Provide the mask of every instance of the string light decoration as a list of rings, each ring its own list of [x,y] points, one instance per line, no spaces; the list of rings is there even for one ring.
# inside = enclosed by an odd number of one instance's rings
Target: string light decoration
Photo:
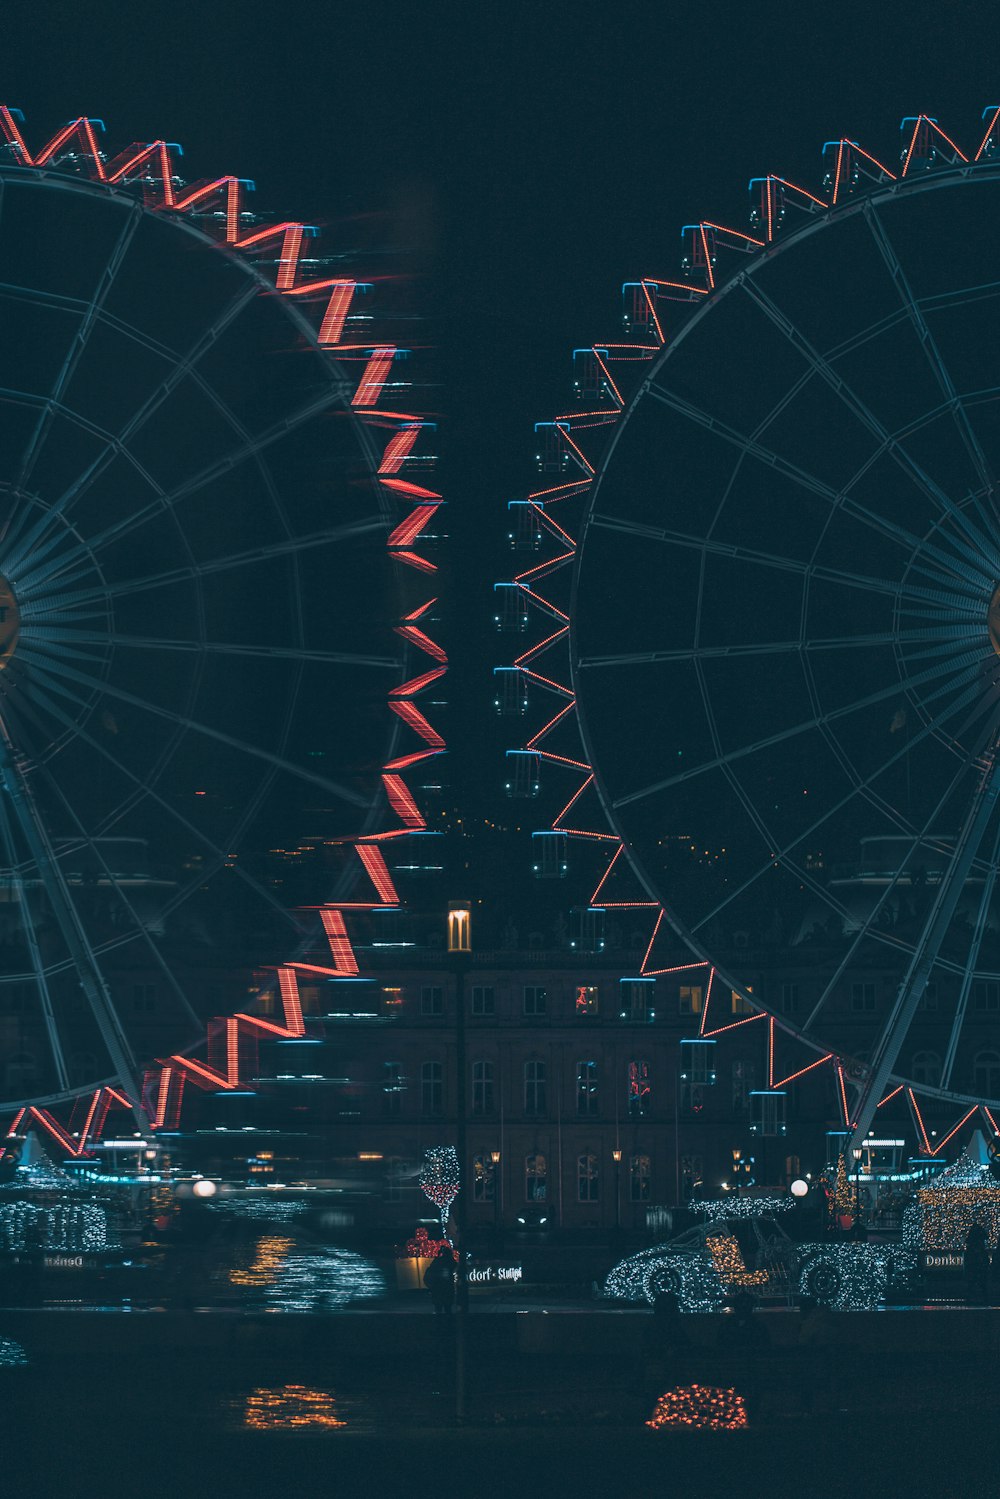
[[[447,1222],[451,1206],[460,1189],[460,1169],[456,1149],[451,1146],[436,1146],[426,1149],[419,1183],[421,1190],[439,1211],[443,1236],[447,1239]]]
[[[245,1219],[279,1222],[290,1220],[307,1212],[312,1204],[302,1201],[275,1198],[272,1194],[247,1196],[236,1193],[222,1195],[216,1202],[211,1204],[210,1211],[227,1213]]]
[[[710,1387],[694,1384],[667,1391],[658,1398],[652,1418],[644,1424],[654,1430],[682,1427],[715,1430],[731,1430],[746,1429],[749,1425],[744,1398],[731,1388]]]
[[[23,1200],[4,1203],[0,1208],[0,1249],[9,1251],[50,1250],[78,1253],[97,1253],[111,1247],[106,1211],[96,1204],[87,1202],[58,1202],[46,1205]]]
[[[896,1268],[892,1251],[884,1246],[859,1243],[805,1244],[799,1246],[799,1293],[835,1310],[870,1310],[875,1308],[883,1297]]]
[[[310,1428],[339,1429],[346,1427],[348,1423],[337,1415],[335,1397],[333,1393],[302,1385],[288,1384],[274,1389],[257,1388],[248,1396],[244,1417],[244,1427],[254,1430],[284,1430]]]
[[[963,1251],[971,1228],[976,1222],[984,1229],[989,1249],[995,1250],[1000,1239],[1000,1184],[993,1178],[989,1166],[980,1163],[966,1151],[957,1161],[940,1174],[932,1184],[919,1190],[904,1212],[902,1234],[904,1249],[913,1255],[920,1251]]]
[[[847,1172],[845,1157],[842,1153],[838,1158],[834,1188],[828,1200],[829,1210],[834,1217],[856,1217],[858,1209],[858,1193],[857,1184],[850,1181]]]
[[[720,1217],[734,1219],[764,1217],[785,1212],[794,1207],[794,1201],[788,1196],[768,1195],[770,1196],[739,1197],[735,1196],[717,1199],[710,1199],[693,1203],[691,1206],[704,1213],[709,1219]]]
[[[737,1239],[729,1235],[709,1236],[706,1240],[706,1246],[710,1254],[714,1268],[723,1284],[743,1288],[761,1286],[768,1282],[769,1276],[766,1270],[751,1271],[746,1267]]]
[[[287,1256],[274,1279],[266,1288],[265,1299],[269,1305],[287,1312],[311,1312],[337,1310],[357,1301],[374,1300],[384,1296],[386,1288],[383,1276],[375,1265],[358,1254],[328,1247],[314,1252],[297,1252]]]
[[[683,1313],[714,1312],[721,1308],[724,1298],[723,1285],[711,1257],[702,1255],[700,1244],[697,1251],[673,1251],[667,1246],[658,1246],[631,1256],[614,1267],[605,1280],[604,1295],[615,1300],[654,1302],[657,1295],[666,1292],[676,1295]]]
[[[0,1367],[6,1368],[27,1366],[29,1361],[25,1352],[21,1345],[11,1339],[5,1338],[0,1338]]]
[[[412,1238],[401,1248],[397,1246],[395,1250],[396,1259],[413,1258],[435,1258],[443,1249],[448,1248],[456,1259],[457,1255],[447,1239],[435,1239],[430,1237],[425,1227],[419,1227]]]

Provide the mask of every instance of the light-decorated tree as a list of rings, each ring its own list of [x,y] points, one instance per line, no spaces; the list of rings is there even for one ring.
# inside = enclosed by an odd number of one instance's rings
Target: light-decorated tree
[[[457,1153],[453,1146],[435,1146],[426,1150],[420,1178],[420,1186],[423,1192],[436,1207],[440,1215],[443,1236],[447,1238],[447,1223],[451,1206],[460,1189],[460,1171]]]

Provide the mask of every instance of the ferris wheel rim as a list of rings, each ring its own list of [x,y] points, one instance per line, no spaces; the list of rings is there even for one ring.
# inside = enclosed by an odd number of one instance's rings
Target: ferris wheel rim
[[[816,1053],[831,1055],[829,1048],[785,1014],[777,1012],[713,957],[708,944],[672,906],[669,889],[651,877],[643,858],[617,814],[618,805],[610,791],[594,741],[584,677],[588,665],[580,646],[580,607],[581,574],[588,561],[586,541],[599,507],[602,486],[630,419],[676,351],[721,301],[766,266],[823,230],[876,206],[974,181],[983,185],[1000,177],[1000,162],[994,160],[936,168],[933,172],[888,183],[877,183],[838,204],[827,205],[802,226],[783,235],[754,254],[749,266],[734,271],[712,288],[712,294],[690,312],[667,345],[655,354],[650,367],[614,425],[587,492],[572,572],[569,613],[570,629],[569,667],[578,727],[588,767],[604,817],[621,840],[623,850],[642,887],[676,933],[710,970],[752,1005]],[[920,1082],[893,1072],[892,1083],[919,1089],[921,1095],[947,1102],[997,1107],[997,1100],[957,1089]],[[838,1046],[837,1057],[849,1061],[849,1052]],[[941,968],[961,969],[942,960]],[[923,421],[932,420],[928,413],[920,414]]]

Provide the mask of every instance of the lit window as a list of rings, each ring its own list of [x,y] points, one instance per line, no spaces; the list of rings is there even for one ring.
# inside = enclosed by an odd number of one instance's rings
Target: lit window
[[[646,1202],[650,1200],[651,1192],[651,1164],[650,1157],[645,1154],[634,1154],[629,1157],[629,1194],[631,1202]]]
[[[576,1072],[577,1114],[591,1116],[598,1114],[598,1067],[596,1061],[587,1060],[578,1062]]]
[[[547,1195],[547,1179],[546,1158],[542,1153],[534,1152],[525,1157],[525,1200],[530,1203],[535,1202],[545,1202]]]
[[[634,1059],[627,1064],[627,1088],[628,1112],[631,1117],[638,1117],[648,1112],[651,1104],[651,1091],[648,1062]]]
[[[598,1013],[598,987],[593,985],[577,985],[575,992],[575,1012],[577,1016],[594,1015]]]

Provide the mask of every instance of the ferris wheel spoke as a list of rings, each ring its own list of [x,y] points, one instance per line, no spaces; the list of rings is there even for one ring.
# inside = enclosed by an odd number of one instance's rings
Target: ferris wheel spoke
[[[54,656],[47,661],[47,671],[101,693],[218,743],[288,774],[300,781],[317,786],[340,800],[359,807],[367,806],[367,800],[350,789],[259,746],[165,707],[71,666],[66,661]]]
[[[7,813],[6,798],[0,788],[0,839],[11,873],[11,877],[22,918],[21,926],[28,948],[35,986],[52,1057],[58,1087],[63,1090],[69,1086],[69,1076],[52,1002],[48,981],[39,946],[35,924],[28,905],[28,893],[22,873],[18,865],[14,841]]]
[[[792,346],[798,354],[865,428],[883,451],[887,452],[918,488],[972,538],[978,547],[985,547],[985,536],[970,525],[965,515],[928,475],[822,355],[816,350],[794,322],[752,278],[746,277],[741,288]],[[933,347],[933,341],[918,309],[910,297],[911,317],[917,317],[916,329],[922,345],[939,375],[939,382],[951,410],[957,405],[957,397]],[[989,486],[989,479],[983,457],[977,446],[977,469],[982,483]]]
[[[281,541],[209,561],[200,562],[105,585],[65,592],[62,587],[51,592],[30,580],[23,596],[32,603],[52,597],[61,609],[83,603],[98,602],[204,577],[268,561],[276,560],[371,534],[385,534],[385,521],[378,516]],[[112,532],[101,540],[110,544],[115,538]]]
[[[949,661],[927,668],[911,677],[902,677],[887,687],[865,696],[852,703],[813,717],[749,744],[729,751],[675,775],[618,798],[611,805],[617,809],[659,793],[798,737],[825,724],[833,723],[860,711],[900,697],[904,691],[935,682],[946,673],[953,677],[955,663]]]
[[[313,650],[304,648],[238,644],[194,639],[188,640],[120,635],[116,633],[89,633],[70,627],[37,626],[33,630],[33,636],[41,641],[57,643],[107,645],[169,653],[218,654],[260,660],[287,660],[299,662],[373,667],[393,670],[398,669],[398,661],[392,658],[345,652]]]
[[[86,348],[92,332],[100,319],[100,312],[113,286],[142,218],[141,206],[137,201],[129,210],[124,224],[101,275],[99,283],[83,316],[57,375],[49,397],[32,434],[22,460],[16,487],[23,489],[28,485],[31,473],[51,428],[55,412]]]
[[[728,659],[838,650],[868,649],[900,642],[909,644],[968,640],[969,630],[967,625],[951,624],[937,628],[930,627],[897,632],[879,632],[862,636],[790,639],[765,643],[683,647],[675,649],[579,657],[580,668],[641,665],[719,659]],[[951,648],[941,644],[942,650]]]
[[[850,1143],[853,1148],[866,1135],[895,1064],[971,870],[973,862],[990,821],[995,814],[1000,785],[996,772],[998,743],[995,737],[982,760],[978,783],[948,866],[939,882],[926,924],[913,953],[873,1058],[872,1066],[862,1087]]]
[[[147,924],[139,915],[119,881],[115,877],[103,854],[99,841],[88,834],[74,808],[65,795],[57,778],[43,765],[40,770],[56,800],[77,831],[83,848],[93,857],[118,900],[135,934],[140,937],[153,962],[197,1032],[201,1028],[202,1023],[152,937]]]
[[[989,913],[996,885],[998,860],[1000,856],[1000,826],[994,836],[992,853],[988,866],[964,969],[954,1019],[950,1032],[941,1075],[941,1086],[949,1088],[961,1033],[974,978],[977,968],[982,941],[988,924]]]
[[[978,695],[977,689],[971,688],[932,723],[925,724],[910,740],[866,777],[856,780],[848,792],[775,853],[771,854],[739,887],[729,893],[706,915],[690,927],[695,934],[716,919],[734,902],[778,864],[788,865],[794,850],[804,844],[858,797],[865,797],[892,766],[905,758],[915,746],[936,732],[938,727],[956,715]],[[914,845],[925,842],[941,809],[957,788],[969,767],[963,763],[956,772],[946,792],[921,833],[912,839]],[[727,778],[752,819],[757,822],[756,814],[752,811],[737,776],[727,771]],[[817,888],[804,869],[793,866],[794,876]],[[769,829],[758,821],[758,830],[770,841]],[[837,905],[840,914],[847,915],[846,908]],[[830,894],[821,891],[828,902]]]
[[[834,511],[840,510],[911,554],[920,544],[918,538],[867,507],[849,494],[850,486],[838,491],[770,449],[755,436],[741,432],[664,387],[651,383],[649,387],[650,395],[736,449],[741,455],[751,457],[801,488],[826,502]],[[945,495],[934,486],[938,501],[975,542],[985,547],[984,538],[971,528],[963,512],[955,509]]]
[[[991,496],[993,492],[993,481],[990,468],[929,327],[892,244],[889,234],[874,205],[870,201],[865,203],[862,213],[872,239],[884,263],[937,383],[945,399],[985,493]]]
[[[141,1119],[135,1060],[127,1037],[118,1017],[103,975],[74,903],[47,830],[4,723],[0,717],[0,767],[3,773],[4,789],[20,831],[34,859],[43,888],[82,988],[87,999],[108,1053],[125,1093],[132,1101],[137,1120]]]
[[[214,861],[220,868],[229,856],[211,837],[193,823],[171,802],[160,794],[146,777],[138,775],[96,738],[63,711],[56,701],[41,693],[44,709],[66,728],[71,729],[79,740],[87,745],[133,786],[137,800],[148,799],[213,856]],[[267,906],[295,930],[300,930],[298,921],[267,887],[261,884],[238,861],[232,865],[232,871],[240,882],[257,896]],[[69,851],[73,852],[78,845],[73,845]]]

